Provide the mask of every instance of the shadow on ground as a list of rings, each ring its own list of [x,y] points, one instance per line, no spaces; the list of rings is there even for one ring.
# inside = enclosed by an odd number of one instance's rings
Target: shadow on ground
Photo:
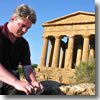
[[[66,95],[58,88],[62,85],[66,85],[67,84],[58,83],[60,82],[53,81],[49,80],[51,81],[41,81],[41,82],[44,87],[44,91],[39,95]]]

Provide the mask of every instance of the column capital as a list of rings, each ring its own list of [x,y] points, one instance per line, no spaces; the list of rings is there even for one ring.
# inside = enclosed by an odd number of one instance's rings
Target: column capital
[[[44,36],[43,34],[42,38],[44,38],[48,39],[48,36]]]
[[[91,36],[89,35],[83,35],[83,38],[89,38]]]
[[[61,36],[54,36],[56,40],[57,39],[61,39]]]
[[[69,38],[74,38],[75,35],[68,35],[70,36],[66,36]]]

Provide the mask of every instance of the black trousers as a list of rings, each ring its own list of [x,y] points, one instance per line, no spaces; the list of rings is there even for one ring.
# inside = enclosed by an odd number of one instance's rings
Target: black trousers
[[[21,91],[16,90],[13,86],[12,88],[12,86],[0,81],[0,95],[25,95],[25,93]],[[19,74],[18,72],[10,70],[9,72],[10,72],[18,79],[20,79]]]

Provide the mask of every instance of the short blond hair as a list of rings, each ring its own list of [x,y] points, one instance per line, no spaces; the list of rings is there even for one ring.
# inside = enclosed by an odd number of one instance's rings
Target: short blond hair
[[[20,6],[16,7],[12,15],[12,17],[15,17],[16,19],[21,18],[25,18],[30,19],[33,24],[37,23],[36,22],[36,14],[33,8],[29,7],[28,5],[22,4]]]

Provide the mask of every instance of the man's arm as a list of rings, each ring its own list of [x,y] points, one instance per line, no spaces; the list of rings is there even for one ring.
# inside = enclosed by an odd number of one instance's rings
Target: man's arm
[[[31,82],[32,80],[33,82],[37,81],[35,74],[35,71],[32,67],[32,65],[24,65],[23,68],[24,74],[27,80],[27,81]]]
[[[23,66],[24,74],[26,78],[31,84],[35,89],[35,86],[38,90],[39,91],[43,91],[43,87],[41,83],[37,81],[35,74],[35,71],[32,67],[32,65],[25,65]]]
[[[6,70],[2,64],[0,64],[0,81],[2,81],[12,86],[13,86],[13,85],[18,79],[13,75],[9,72],[8,73],[7,68]]]
[[[27,82],[21,81],[19,80],[13,75],[8,71],[6,70],[2,64],[0,64],[0,81],[4,82],[16,88],[17,90],[24,91],[27,95],[31,93],[31,90],[34,88]]]

